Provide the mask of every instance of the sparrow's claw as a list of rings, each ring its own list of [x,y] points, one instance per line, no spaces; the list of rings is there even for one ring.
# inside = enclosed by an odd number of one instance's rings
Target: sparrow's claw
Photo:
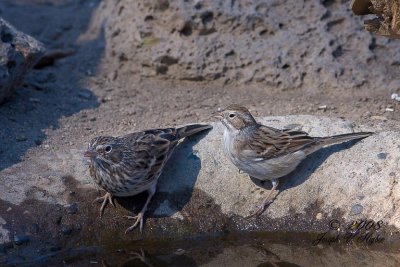
[[[126,229],[125,234],[126,234],[134,229],[140,224],[140,226],[139,228],[141,233],[143,229],[144,213],[145,212],[140,212],[138,215],[134,216],[124,216],[124,218],[131,219],[132,219],[136,220],[134,224],[128,228]]]
[[[259,217],[265,210],[267,206],[268,205],[272,203],[272,201],[268,201],[270,202],[264,203],[260,206],[259,207],[256,211],[252,213],[248,216],[244,217],[247,219],[254,217]]]
[[[109,203],[113,206],[115,207],[115,205],[113,201],[113,197],[110,193],[106,193],[104,196],[96,198],[93,202],[99,202],[103,201],[100,210],[100,218],[101,218],[104,212],[104,210],[107,204]]]
[[[143,207],[141,211],[135,216],[124,216],[125,218],[130,219],[134,219],[136,220],[135,223],[126,230],[125,233],[126,234],[134,229],[139,223],[140,225],[140,231],[141,233],[143,229],[144,215],[147,209],[149,203],[155,193],[156,185],[155,183],[148,191],[149,194],[147,198],[146,202]]]
[[[271,204],[275,199],[277,195],[274,196],[274,192],[277,191],[276,188],[278,186],[278,182],[276,181],[277,180],[273,181],[273,186],[269,193],[257,210],[253,213],[246,217],[245,217],[246,219],[251,218],[255,216],[257,217],[261,215],[265,210],[267,206]],[[279,190],[278,193],[279,195]]]

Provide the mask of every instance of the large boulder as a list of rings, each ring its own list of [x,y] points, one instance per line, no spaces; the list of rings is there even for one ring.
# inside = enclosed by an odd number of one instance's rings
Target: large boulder
[[[291,174],[281,180],[280,193],[274,203],[270,205],[260,219],[244,219],[262,200],[270,185],[251,180],[247,174],[239,172],[224,155],[221,142],[223,126],[217,122],[209,133],[187,140],[179,145],[160,178],[157,192],[151,204],[147,217],[145,233],[155,236],[166,236],[193,235],[205,232],[252,230],[316,232],[324,231],[330,219],[336,219],[344,223],[358,219],[382,220],[386,227],[400,228],[398,204],[400,200],[400,187],[398,183],[399,163],[399,132],[382,131],[378,128],[357,127],[345,120],[305,115],[299,116],[265,117],[259,120],[263,123],[277,128],[292,127],[300,128],[314,136],[325,136],[356,131],[376,131],[375,135],[358,142],[353,142],[324,149],[310,156]],[[82,152],[76,149],[55,151],[51,149],[36,151],[24,161],[0,172],[0,205],[11,212],[2,213],[0,220],[0,240],[8,240],[10,232],[18,233],[34,222],[40,225],[40,229],[47,229],[37,237],[45,239],[47,235],[59,233],[61,224],[79,225],[78,236],[91,236],[90,240],[95,237],[101,239],[113,233],[124,238],[123,231],[130,223],[121,217],[128,214],[133,204],[136,211],[143,205],[144,196],[117,200],[125,209],[118,205],[118,209],[108,208],[102,220],[98,219],[98,206],[91,201],[98,196],[82,155],[86,144],[82,144]],[[93,237],[92,229],[98,229]],[[60,218],[58,223],[54,223],[55,218]],[[19,164],[26,164],[23,169]]]
[[[116,4],[111,0],[106,0],[101,3],[95,17],[96,26],[105,21],[106,49],[106,56],[114,70],[109,77],[115,79],[122,73],[139,73],[145,77],[156,77],[181,80],[219,80],[225,83],[260,83],[268,87],[284,89],[302,88],[313,89],[346,88],[387,88],[392,91],[399,89],[397,84],[389,84],[391,80],[397,79],[398,70],[399,44],[382,39],[376,39],[369,33],[361,30],[361,19],[356,17],[351,13],[349,4],[341,1],[259,1],[233,2],[209,0],[201,1],[147,1],[143,0],[135,1],[121,0]]]
[[[287,218],[301,214],[305,215],[312,220],[317,220],[339,216],[348,221],[359,218],[369,218],[377,221],[382,220],[393,226],[400,227],[398,204],[400,200],[400,186],[398,185],[399,153],[398,141],[400,136],[399,132],[380,132],[376,129],[376,134],[356,143],[352,142],[342,145],[336,145],[319,151],[310,156],[292,173],[286,177],[282,178],[280,186],[281,192],[274,203],[270,205],[262,216],[272,219]],[[270,189],[271,185],[267,182],[263,185],[252,179],[245,173],[240,173],[236,167],[228,160],[224,154],[221,142],[223,131],[223,124],[215,124],[213,129],[206,137],[193,147],[193,155],[184,152],[179,154],[171,160],[164,177],[174,177],[160,180],[159,192],[181,192],[190,187],[191,181],[186,177],[192,177],[196,160],[201,161],[201,166],[193,187],[202,191],[210,197],[220,208],[223,214],[230,215],[247,216],[265,197],[265,190],[259,186]],[[375,129],[358,128],[346,120],[304,115],[298,116],[267,117],[259,120],[265,124],[277,128],[296,127],[308,132],[313,136],[326,136],[365,130],[371,131]]]
[[[0,18],[0,103],[4,102],[5,99],[10,96],[14,89],[21,84],[26,73],[33,67],[43,54],[45,50],[41,43],[30,36],[17,30],[4,19]]]

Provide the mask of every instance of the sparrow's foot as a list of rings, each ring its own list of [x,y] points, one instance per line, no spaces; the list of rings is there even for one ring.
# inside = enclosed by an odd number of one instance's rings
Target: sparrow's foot
[[[273,199],[266,202],[264,201],[255,212],[252,213],[248,216],[244,218],[248,219],[254,217],[259,217],[265,210],[267,206],[273,202]]]
[[[115,207],[115,205],[113,201],[113,197],[110,193],[106,193],[104,196],[96,198],[93,202],[99,202],[103,201],[101,206],[100,209],[100,218],[101,218],[104,212],[104,210],[107,204],[109,203],[113,206]]]
[[[139,230],[140,228],[140,232],[142,232],[143,226],[144,217],[144,213],[142,210],[138,215],[134,216],[124,216],[124,218],[130,219],[134,219],[136,220],[134,224],[128,228],[126,229],[125,234],[126,234],[133,230],[139,225],[140,225]]]
[[[125,218],[130,219],[134,219],[136,220],[135,223],[126,230],[125,233],[126,234],[131,231],[140,224],[140,232],[142,232],[143,228],[144,215],[147,210],[148,205],[154,194],[156,189],[156,182],[151,188],[147,190],[148,192],[148,196],[146,201],[142,209],[137,216],[124,216]]]
[[[276,189],[278,185],[278,181],[276,180],[272,180],[272,184],[273,186],[269,193],[264,200],[257,210],[253,213],[246,217],[245,217],[246,219],[251,218],[255,216],[257,217],[261,215],[265,210],[267,206],[271,204],[275,199],[279,193],[279,190],[278,192],[275,196],[273,192],[277,191]]]

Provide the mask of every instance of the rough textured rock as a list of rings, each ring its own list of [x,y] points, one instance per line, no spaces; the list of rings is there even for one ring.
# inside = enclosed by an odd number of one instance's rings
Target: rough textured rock
[[[359,217],[350,217],[352,205],[358,204],[364,207],[361,216],[377,220],[381,219],[390,224],[400,228],[398,207],[399,201],[399,190],[397,173],[399,169],[399,148],[397,143],[399,132],[379,132],[375,135],[363,140],[352,147],[338,146],[318,152],[305,161],[295,172],[282,180],[282,191],[275,202],[270,206],[263,216],[274,218],[280,218],[298,213],[305,213],[312,205],[319,205],[318,210],[326,216],[331,216],[336,208],[341,210],[345,218],[350,220]],[[262,200],[264,195],[258,186],[250,180],[247,174],[241,173],[229,162],[223,154],[221,142],[222,130],[222,125],[218,124],[201,142],[192,149],[201,160],[202,167],[196,182],[195,187],[209,194],[225,214],[234,214],[245,216]],[[278,128],[291,127],[302,124],[302,130],[309,132],[312,136],[324,136],[362,130],[345,121],[311,116],[288,116],[286,117],[271,117],[260,120],[266,124]],[[177,190],[176,186],[185,187],[185,182],[167,185],[161,180],[160,191],[170,191]],[[179,177],[188,177],[191,168],[177,168],[175,175]],[[385,153],[385,158],[380,157],[380,153]],[[265,187],[271,188],[266,182]],[[184,161],[183,156],[180,160]]]
[[[26,73],[31,69],[44,53],[44,48],[42,44],[30,36],[17,30],[7,22],[0,17],[0,104],[8,97],[9,97],[15,87],[21,84]]]
[[[352,9],[355,15],[360,15],[375,14],[376,18],[365,20],[364,25],[366,30],[376,34],[385,36],[391,38],[400,38],[400,5],[399,1],[393,0],[384,0],[386,1],[378,0],[352,0]]]
[[[270,188],[269,184],[262,185],[254,183],[245,173],[240,173],[227,159],[223,153],[221,141],[222,135],[222,125],[218,123],[207,135],[184,142],[177,150],[160,178],[158,191],[148,214],[152,220],[147,222],[146,231],[160,233],[165,236],[172,232],[174,236],[180,233],[192,234],[202,227],[212,232],[227,230],[268,230],[279,229],[287,231],[316,231],[315,224],[333,218],[345,221],[366,218],[384,222],[386,226],[400,227],[399,213],[400,187],[398,183],[399,163],[399,133],[375,129],[355,127],[352,123],[341,119],[333,119],[305,115],[301,116],[267,117],[259,121],[274,127],[297,127],[315,136],[324,136],[363,130],[373,130],[378,133],[355,144],[339,145],[317,152],[304,161],[294,173],[283,179],[280,187],[281,191],[276,200],[262,216],[261,220],[244,220],[243,217],[248,215],[261,200],[265,194],[261,187]],[[94,190],[95,186],[88,174],[88,167],[84,163],[81,152],[74,149],[67,151],[54,151],[50,149],[28,159],[30,168],[25,168],[23,173],[17,164],[2,171],[0,177],[0,205],[6,210],[12,210],[4,214],[0,227],[1,240],[7,240],[9,232],[17,232],[17,224],[30,223],[22,221],[10,222],[13,218],[22,216],[19,212],[26,212],[24,207],[34,207],[32,203],[41,203],[39,208],[31,209],[27,214],[36,220],[35,213],[56,213],[42,217],[44,221],[57,221],[56,225],[74,223],[78,220],[83,226],[79,233],[85,235],[92,231],[93,223],[102,223],[97,219],[98,211],[91,202],[94,197],[93,193],[79,193],[83,189]],[[127,214],[126,210],[121,212],[110,208],[102,220],[105,224],[96,228],[110,231],[107,215],[114,219]],[[71,215],[65,211],[72,203],[79,206],[79,210]],[[115,226],[119,233],[125,224]],[[307,223],[299,219],[307,217]]]
[[[122,0],[116,6],[114,1],[102,1],[96,16],[97,25],[104,21],[107,42],[106,56],[114,62],[116,71],[109,76],[115,80],[121,72],[139,73],[146,77],[153,76],[186,80],[221,80],[227,83],[243,83],[254,82],[285,89],[302,87],[323,89],[340,87],[351,88],[366,86],[374,88],[387,85],[387,81],[396,76],[399,54],[399,44],[389,43],[385,40],[377,40],[367,32],[360,30],[362,22],[349,11],[349,4],[341,1],[256,1],[161,1],[132,1]],[[385,69],[378,66],[387,66]]]

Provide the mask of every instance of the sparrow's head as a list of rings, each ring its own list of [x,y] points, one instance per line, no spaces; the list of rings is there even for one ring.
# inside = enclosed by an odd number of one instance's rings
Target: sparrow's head
[[[120,142],[118,138],[107,136],[100,136],[92,139],[89,144],[87,151],[84,152],[84,156],[89,158],[96,163],[100,164],[105,162],[109,164],[117,164],[122,161],[125,149],[124,143]]]
[[[250,126],[256,124],[256,122],[254,118],[251,114],[248,109],[242,106],[238,105],[234,104],[236,105],[231,105],[215,113],[215,117],[219,118],[224,125],[227,129],[233,131],[242,129],[248,126]]]

